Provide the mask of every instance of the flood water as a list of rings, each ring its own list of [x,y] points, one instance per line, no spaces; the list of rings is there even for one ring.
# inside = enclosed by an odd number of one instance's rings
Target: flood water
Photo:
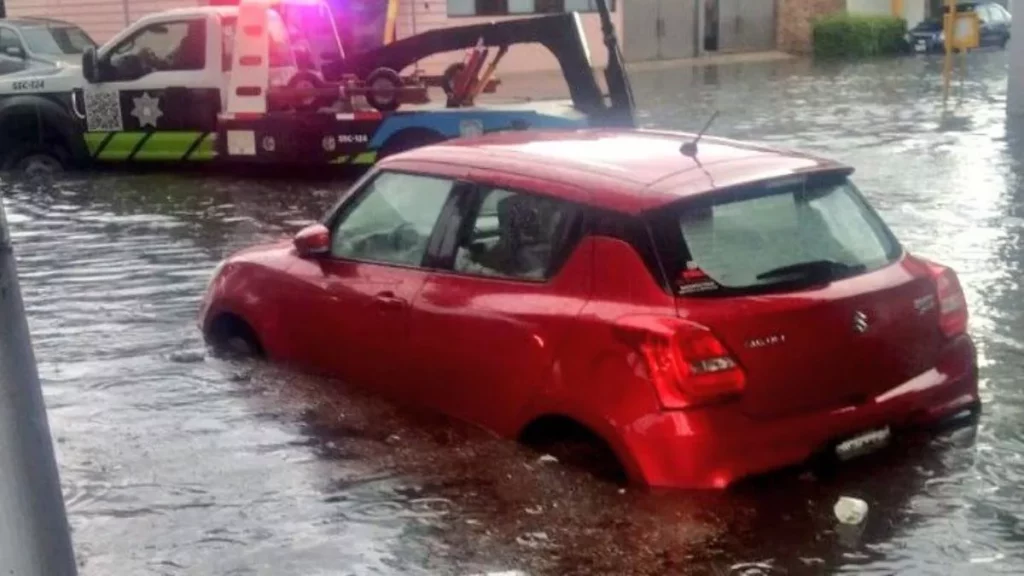
[[[343,182],[294,183],[180,175],[109,175],[73,178],[43,189],[3,184],[81,572],[84,576],[214,574],[233,575],[466,574],[513,569],[528,574],[956,574],[1024,572],[1024,502],[1019,491],[1024,472],[1024,334],[1022,270],[1024,211],[1024,130],[1007,130],[1005,118],[1005,52],[972,54],[966,79],[942,115],[940,59],[915,58],[841,66],[818,66],[796,61],[634,73],[644,125],[698,129],[714,109],[721,113],[711,132],[812,149],[856,165],[856,180],[910,250],[955,266],[967,290],[980,356],[984,414],[978,428],[910,442],[822,477],[797,471],[749,483],[724,493],[650,492],[619,487],[556,464],[538,462],[538,454],[442,419],[391,403],[338,382],[308,378],[276,367],[207,357],[194,322],[199,298],[217,261],[236,248],[292,232],[334,200]],[[862,535],[837,534],[831,506],[840,495],[858,496],[871,506]]]

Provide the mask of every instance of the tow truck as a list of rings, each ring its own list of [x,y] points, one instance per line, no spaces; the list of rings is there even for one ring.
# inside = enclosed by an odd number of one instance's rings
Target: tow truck
[[[336,37],[337,55],[304,59],[279,5],[309,0],[242,0],[238,5],[183,8],[146,15],[99,48],[85,51],[81,66],[58,66],[49,71],[0,76],[0,169],[34,172],[130,163],[179,164],[185,163],[365,166],[386,155],[451,138],[494,131],[539,128],[574,128],[599,125],[633,125],[633,98],[605,0],[597,0],[608,59],[605,75],[609,90],[607,101],[596,81],[578,12],[434,30],[400,39],[351,56],[345,53]],[[527,43],[542,43],[557,59],[569,88],[571,104],[487,106],[475,103],[481,92],[495,90],[494,69],[511,46]],[[464,49],[466,58],[435,78],[408,69],[427,56]],[[428,88],[443,87],[446,97],[443,105],[429,103]],[[322,1],[317,10],[330,10]],[[492,48],[498,53],[487,63]]]

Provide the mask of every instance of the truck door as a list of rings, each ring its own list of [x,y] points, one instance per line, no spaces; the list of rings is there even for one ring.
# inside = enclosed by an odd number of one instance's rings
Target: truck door
[[[222,81],[219,21],[214,18],[198,15],[163,19],[142,24],[108,49],[102,49],[97,61],[98,81],[85,86],[84,95],[88,133],[86,138],[95,159],[102,161],[167,161],[212,158],[212,134],[215,130]]]

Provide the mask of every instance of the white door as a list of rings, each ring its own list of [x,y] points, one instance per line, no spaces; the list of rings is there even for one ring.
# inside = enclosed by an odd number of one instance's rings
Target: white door
[[[84,87],[88,130],[107,132],[171,130],[196,130],[208,121],[211,102],[214,119],[219,105],[223,75],[221,69],[219,26],[214,20],[202,16],[163,19],[146,24],[98,55],[99,81]]]

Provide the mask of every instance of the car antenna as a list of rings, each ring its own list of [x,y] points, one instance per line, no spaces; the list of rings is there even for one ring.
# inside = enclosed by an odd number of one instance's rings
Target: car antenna
[[[688,157],[695,158],[698,152],[698,143],[704,134],[709,128],[720,112],[716,109],[702,129],[698,133],[693,141],[684,142],[680,149],[680,152]]]

